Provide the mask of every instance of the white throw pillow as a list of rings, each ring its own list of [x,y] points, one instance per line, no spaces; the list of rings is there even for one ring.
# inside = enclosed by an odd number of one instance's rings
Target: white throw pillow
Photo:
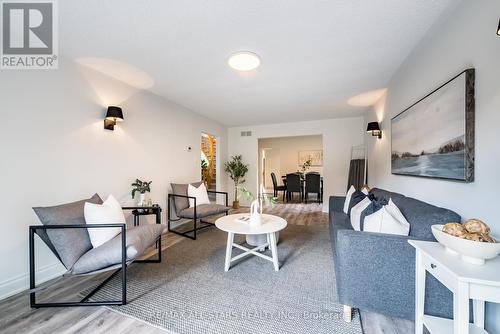
[[[120,203],[111,195],[109,195],[102,205],[98,204],[94,204],[86,202],[84,208],[84,216],[87,224],[125,224],[125,219]],[[121,228],[117,227],[111,228],[87,228],[89,234],[90,240],[94,248],[98,247],[113,238],[121,232]]]
[[[376,212],[372,214],[365,217],[363,231],[370,232],[374,232],[391,234],[409,236],[410,225],[397,206],[393,202],[391,198],[389,203]]]
[[[371,204],[371,200],[367,197],[364,198],[364,199],[353,207],[351,208],[351,212],[350,216],[351,224],[354,230],[360,231],[361,219],[362,212]]]
[[[346,195],[344,205],[343,212],[347,214],[348,212],[350,201],[353,194],[356,190],[353,185],[352,187],[352,184],[348,191]]]
[[[197,198],[196,199],[196,205],[198,206],[202,204],[210,204],[210,202],[206,188],[204,183],[203,183],[197,188],[190,184],[188,186],[188,196]],[[189,198],[189,207],[194,207],[194,199]]]
[[[363,231],[368,232],[381,232],[382,220],[383,222],[384,216],[388,214],[386,211],[385,206],[384,206],[372,214],[366,216],[364,220],[363,229]]]
[[[390,198],[390,199],[387,206],[386,207],[387,211],[396,219],[400,222],[402,226],[404,226],[408,228],[408,232],[406,235],[410,234],[409,233],[410,225],[400,210],[395,204],[392,200],[392,198]]]

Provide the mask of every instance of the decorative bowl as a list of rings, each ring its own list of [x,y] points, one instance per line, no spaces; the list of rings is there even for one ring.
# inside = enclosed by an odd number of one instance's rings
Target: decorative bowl
[[[442,231],[444,225],[437,224],[432,226],[432,232],[437,241],[445,247],[448,252],[460,255],[463,261],[473,264],[479,265],[483,265],[487,259],[494,259],[500,252],[500,242],[492,243],[482,242],[463,239],[449,234]],[[492,236],[495,240],[499,240],[496,237]]]

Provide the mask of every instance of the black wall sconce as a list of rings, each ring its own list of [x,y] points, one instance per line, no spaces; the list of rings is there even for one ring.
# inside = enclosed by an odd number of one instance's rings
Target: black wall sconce
[[[500,20],[499,18],[499,22],[497,30],[497,35],[500,36]]]
[[[106,116],[104,120],[104,129],[110,130],[114,130],[114,126],[116,125],[117,121],[123,121],[123,113],[121,108],[116,106],[109,106],[107,110]]]
[[[382,137],[382,132],[381,130],[378,122],[369,122],[367,128],[366,132],[371,132],[371,135],[379,138],[380,140]]]

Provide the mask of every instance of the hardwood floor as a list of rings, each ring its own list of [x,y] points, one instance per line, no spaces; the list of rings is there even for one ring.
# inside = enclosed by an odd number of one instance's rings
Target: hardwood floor
[[[414,322],[407,320],[396,318],[389,317],[379,314],[371,312],[365,311],[360,311],[363,330],[365,334],[406,334],[415,332],[414,326]]]
[[[112,311],[105,307],[52,308],[36,309],[29,308],[28,293],[21,293],[0,302],[0,333],[5,334],[31,333],[42,334],[62,333],[66,334],[75,333],[137,333],[154,334],[171,332],[157,328],[140,321]],[[280,203],[266,212],[281,216],[287,220],[289,224],[304,225],[319,224],[328,225],[328,215],[321,212],[321,205],[313,203],[307,205],[298,203],[284,204]],[[78,296],[80,292],[103,280],[109,274],[101,274],[96,276],[71,278],[64,278],[58,283],[40,292],[38,301],[44,298],[52,298],[69,300]],[[393,334],[414,333],[413,322],[387,317],[373,313],[361,311],[361,318],[365,334],[377,334],[382,333]],[[162,236],[162,249],[164,250],[185,238],[171,233],[167,233]],[[156,251],[153,246],[148,252],[145,257],[153,256]],[[249,208],[242,208],[233,212],[247,212]]]
[[[87,333],[91,334],[108,333],[143,333],[147,334],[170,333],[169,331],[157,328],[145,323],[112,311],[105,307],[46,308],[36,309],[30,309],[28,293],[21,293],[0,302],[0,333],[24,333],[35,333],[39,334],[50,333]],[[61,300],[77,300],[80,292],[91,287],[105,279],[109,274],[104,273],[97,276],[64,278],[54,286],[46,289],[37,294],[37,300],[40,301],[46,298]],[[162,236],[162,246],[163,250],[184,239],[171,233],[167,233]],[[145,257],[153,256],[157,252],[153,246]]]

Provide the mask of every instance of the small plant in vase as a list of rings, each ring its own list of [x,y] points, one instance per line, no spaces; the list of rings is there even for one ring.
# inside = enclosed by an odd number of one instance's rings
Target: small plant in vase
[[[238,155],[231,157],[231,160],[225,163],[225,172],[229,174],[230,178],[234,181],[235,186],[235,190],[234,199],[232,207],[235,209],[239,209],[238,192],[239,185],[245,183],[244,177],[248,170],[248,165],[243,163],[241,155]]]
[[[305,161],[302,165],[299,172],[300,174],[304,175],[311,166],[312,165],[312,161],[313,160],[309,159]]]
[[[137,206],[144,206],[145,202],[145,193],[148,192],[148,193],[151,191],[150,186],[152,182],[152,181],[146,182],[148,181],[142,181],[138,179],[137,178],[135,182],[131,184],[133,188],[132,189],[131,195],[133,200],[135,197],[136,192],[139,192],[139,196],[137,200]]]
[[[265,192],[265,188],[261,184],[259,193],[256,199],[253,194],[247,189],[244,187],[238,187],[238,189],[242,197],[243,197],[247,200],[253,200],[253,202],[257,202],[259,210],[259,214],[262,214],[264,206],[268,204],[272,207],[277,203],[277,201],[275,197],[271,197]]]
[[[243,187],[239,187],[239,190],[242,196],[243,196],[248,200],[253,200],[250,209],[249,226],[257,227],[263,224],[263,218],[262,216],[264,205],[269,204],[272,208],[277,202],[275,197],[270,197],[265,191],[263,185],[261,185],[259,194],[256,200],[250,191]],[[265,235],[246,235],[246,242],[250,245],[255,246],[259,246],[263,245],[267,242]],[[279,238],[279,234],[277,232],[276,237]]]

